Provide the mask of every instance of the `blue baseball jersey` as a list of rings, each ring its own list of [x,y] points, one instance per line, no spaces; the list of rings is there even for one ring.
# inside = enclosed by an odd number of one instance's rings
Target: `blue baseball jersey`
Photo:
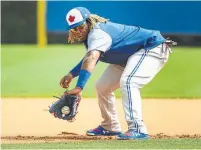
[[[97,23],[93,29],[89,32],[87,40],[84,43],[86,47],[86,54],[90,51],[97,50],[102,52],[102,55],[101,55],[99,60],[106,63],[122,65],[125,66],[129,57],[141,49],[150,50],[155,47],[156,47],[162,43],[166,41],[165,40],[162,36],[159,31],[153,30],[149,30],[136,26],[131,26],[120,24],[114,23],[109,21],[105,23]],[[78,76],[82,63],[82,59],[71,71],[74,77]]]
[[[88,35],[87,43],[86,41],[85,43],[87,50],[87,52],[94,50],[98,50],[103,52],[100,58],[100,61],[107,63],[114,64],[125,65],[129,57],[141,49],[149,50],[155,47],[156,47],[165,41],[165,40],[162,36],[159,31],[152,30],[148,30],[137,26],[128,26],[126,25],[109,22],[105,23],[99,23],[92,29]]]

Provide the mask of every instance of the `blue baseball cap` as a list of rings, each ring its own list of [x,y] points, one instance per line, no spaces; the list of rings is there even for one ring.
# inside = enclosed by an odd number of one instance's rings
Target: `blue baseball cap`
[[[87,9],[83,7],[77,7],[72,9],[67,13],[66,17],[67,25],[68,23],[67,30],[69,30],[75,28],[79,26],[85,22],[86,20],[90,15],[91,14],[88,9]]]

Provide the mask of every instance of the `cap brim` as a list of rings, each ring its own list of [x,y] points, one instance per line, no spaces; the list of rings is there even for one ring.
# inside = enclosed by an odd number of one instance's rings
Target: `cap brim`
[[[67,30],[70,30],[79,26],[85,22],[85,20],[82,21],[67,27]]]

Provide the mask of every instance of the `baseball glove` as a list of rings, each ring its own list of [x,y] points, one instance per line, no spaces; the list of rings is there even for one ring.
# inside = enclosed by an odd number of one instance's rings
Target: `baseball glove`
[[[81,99],[81,98],[75,95],[71,95],[63,94],[61,97],[61,98],[54,96],[55,97],[59,99],[50,106],[49,107],[49,112],[54,115],[54,117],[61,119],[66,120],[70,122],[73,122],[75,119],[76,114],[78,113],[77,108],[78,110],[79,103]],[[62,109],[64,106],[68,106],[70,111],[68,114],[64,114],[62,113]]]

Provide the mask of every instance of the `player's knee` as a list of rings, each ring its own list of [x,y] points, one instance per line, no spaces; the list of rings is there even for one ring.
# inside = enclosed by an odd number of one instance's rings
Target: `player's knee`
[[[99,91],[104,91],[105,89],[105,85],[104,87],[103,81],[102,83],[99,79],[96,83],[96,90]]]
[[[98,93],[102,93],[107,94],[111,92],[113,92],[110,84],[108,84],[108,83],[101,80],[98,80],[96,83],[96,90]]]

